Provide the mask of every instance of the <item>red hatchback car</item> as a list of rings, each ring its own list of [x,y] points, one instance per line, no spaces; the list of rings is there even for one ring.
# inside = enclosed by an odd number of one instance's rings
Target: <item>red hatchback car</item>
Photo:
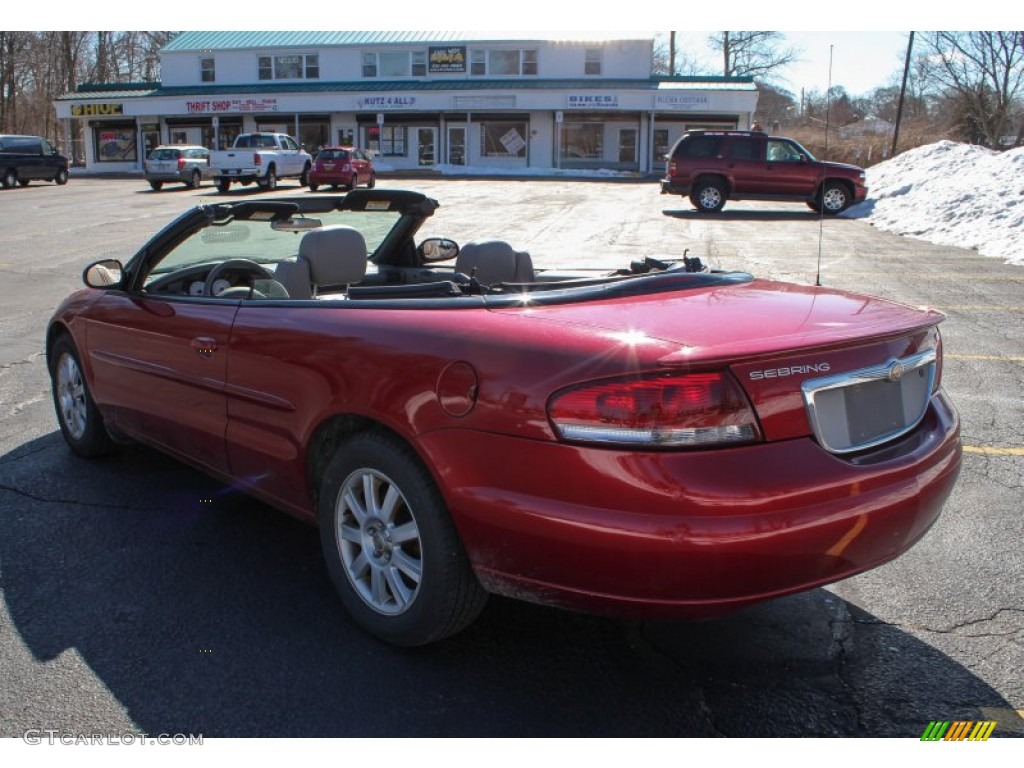
[[[324,147],[317,154],[309,175],[309,189],[315,193],[321,185],[336,188],[354,189],[358,186],[364,184],[369,188],[373,188],[376,182],[374,166],[370,157],[362,150],[349,147]]]
[[[133,440],[158,448],[319,527],[328,572],[347,610],[363,629],[393,644],[414,645],[436,641],[470,624],[491,592],[574,609],[637,617],[707,617],[844,578],[896,558],[928,532],[955,483],[961,460],[958,416],[942,388],[941,314],[842,291],[762,280],[745,273],[708,272],[693,262],[636,262],[629,268],[602,275],[543,271],[507,243],[415,237],[438,203],[416,192],[358,190],[346,195],[217,203],[195,208],[167,226],[126,263],[106,259],[85,269],[87,286],[63,301],[49,324],[46,345],[60,429],[74,453],[91,457]]]

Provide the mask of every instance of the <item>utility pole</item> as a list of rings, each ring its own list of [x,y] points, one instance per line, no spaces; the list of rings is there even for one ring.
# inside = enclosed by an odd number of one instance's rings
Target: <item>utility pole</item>
[[[669,72],[670,76],[674,76],[676,73],[676,32],[671,30],[669,41]]]
[[[891,151],[891,157],[896,157],[898,138],[904,102],[905,93],[910,65],[913,42],[915,33],[911,31],[909,37],[901,88],[899,98]]]

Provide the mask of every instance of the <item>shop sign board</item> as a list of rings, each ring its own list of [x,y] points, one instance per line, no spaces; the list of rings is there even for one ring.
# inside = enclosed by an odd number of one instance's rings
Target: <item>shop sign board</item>
[[[383,110],[392,109],[407,109],[416,106],[416,96],[410,96],[382,95],[380,96],[368,96],[357,99],[358,108],[365,109]]]
[[[219,113],[253,113],[274,112],[278,111],[278,100],[274,98],[234,98],[230,99],[213,99],[189,101],[185,102],[186,111],[190,114]]]
[[[566,107],[571,110],[592,109],[614,109],[619,107],[618,94],[567,94],[567,100]]]
[[[106,116],[123,115],[123,103],[94,103],[92,104],[75,104],[71,106],[71,115],[75,117],[90,116]]]
[[[655,108],[665,110],[699,110],[709,108],[710,102],[709,97],[704,94],[690,94],[676,93],[666,94],[657,94],[655,97]]]
[[[441,73],[466,73],[467,46],[428,46],[428,70],[430,74]]]

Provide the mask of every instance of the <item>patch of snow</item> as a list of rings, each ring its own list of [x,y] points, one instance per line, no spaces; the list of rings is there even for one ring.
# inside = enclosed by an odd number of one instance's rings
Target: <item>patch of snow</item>
[[[868,199],[844,212],[843,216],[863,219],[882,230],[920,238],[934,243],[975,249],[979,254],[1004,259],[1009,263],[1024,266],[1024,147],[1000,152],[946,140],[905,152],[892,159],[867,169]]]

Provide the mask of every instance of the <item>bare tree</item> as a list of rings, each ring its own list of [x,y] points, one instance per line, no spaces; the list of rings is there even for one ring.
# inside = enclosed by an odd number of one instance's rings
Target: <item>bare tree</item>
[[[661,41],[655,44],[652,51],[652,58],[651,73],[657,75],[667,75],[673,72],[678,75],[691,76],[705,74],[696,59],[686,52],[678,50],[678,45],[674,52],[675,56],[675,68],[671,68],[671,55],[670,48],[667,42]]]
[[[1002,138],[1014,132],[1012,122],[1015,110],[1024,92],[1024,31],[978,31],[974,32],[929,32],[921,35],[931,67],[929,73],[932,82],[941,95],[955,106],[954,112],[965,139],[994,148],[1000,147]]]
[[[721,53],[723,65],[722,74],[726,76],[748,76],[760,81],[771,81],[777,69],[798,60],[800,53],[797,49],[785,46],[783,33],[770,31],[722,31],[708,37],[708,45]]]

